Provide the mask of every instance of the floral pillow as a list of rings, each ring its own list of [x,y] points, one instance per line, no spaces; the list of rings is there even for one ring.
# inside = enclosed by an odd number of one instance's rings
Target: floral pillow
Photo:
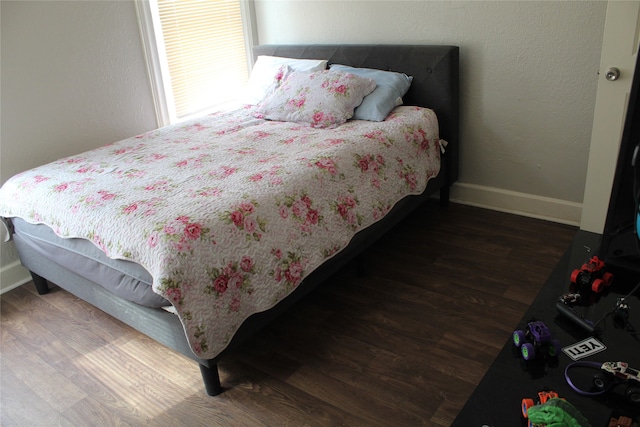
[[[309,124],[313,127],[321,128],[334,127],[345,122],[353,116],[354,109],[361,103],[363,99],[375,89],[376,84],[373,79],[361,77],[350,73],[332,72],[328,70],[307,73],[294,71],[287,75],[278,87],[272,92],[266,95],[257,108],[257,115],[265,119]]]
[[[274,76],[278,74],[283,66],[288,67],[293,70],[309,72],[325,70],[327,65],[328,60],[302,59],[298,59],[282,57],[277,57],[265,55],[259,55],[252,69],[248,84],[242,99],[242,104],[254,105],[258,104],[264,97],[267,93],[273,82]]]

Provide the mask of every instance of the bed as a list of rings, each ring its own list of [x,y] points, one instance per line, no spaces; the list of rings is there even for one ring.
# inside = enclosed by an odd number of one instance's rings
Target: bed
[[[321,59],[331,66],[401,73],[410,79],[410,86],[382,122],[354,119],[336,123],[315,111],[307,123],[274,119],[267,103],[211,115],[144,134],[19,174],[0,192],[0,212],[10,228],[22,263],[31,273],[39,294],[47,294],[51,282],[165,345],[198,362],[207,394],[216,395],[223,390],[216,365],[220,359],[358,255],[428,198],[438,193],[442,204],[448,203],[449,187],[458,178],[458,48],[454,46],[385,45],[262,45],[254,48],[254,57]],[[283,67],[268,90],[280,111],[284,108],[274,93],[297,90],[294,77],[309,79],[309,74]],[[330,78],[335,97],[353,90],[328,71],[319,71],[311,78]],[[365,87],[363,99],[377,87],[365,76],[357,79],[349,72],[340,76]],[[356,137],[368,144],[365,151],[335,151],[347,147],[362,150],[352,139]],[[224,200],[221,207],[202,204],[200,200]],[[402,146],[403,154],[379,151],[393,146]],[[393,185],[386,199],[375,191]],[[347,169],[357,170],[356,182],[350,182]],[[153,175],[145,166],[154,162],[159,175]],[[175,211],[177,198],[188,203]],[[295,103],[292,97],[285,103],[288,109]],[[316,194],[306,191],[316,185]]]

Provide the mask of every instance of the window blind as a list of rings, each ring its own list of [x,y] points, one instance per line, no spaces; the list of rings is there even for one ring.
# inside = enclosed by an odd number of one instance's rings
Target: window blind
[[[235,98],[248,79],[247,59],[240,0],[158,0],[157,5],[161,26],[169,76],[169,102],[173,102],[176,117],[181,118],[229,101]]]

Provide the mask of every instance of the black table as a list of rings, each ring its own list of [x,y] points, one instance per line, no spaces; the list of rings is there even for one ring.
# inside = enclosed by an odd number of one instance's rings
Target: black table
[[[455,420],[452,426],[463,427],[486,426],[497,427],[527,426],[526,421],[521,413],[521,402],[523,398],[536,398],[539,390],[551,389],[567,400],[587,418],[593,427],[607,427],[611,416],[624,415],[634,417],[636,422],[640,422],[640,404],[631,404],[624,396],[626,385],[615,386],[609,393],[594,397],[582,396],[571,389],[564,376],[566,366],[574,361],[562,352],[558,357],[538,358],[528,362],[523,360],[510,337],[502,350]],[[601,235],[579,231],[570,247],[564,255],[520,323],[518,329],[524,329],[530,319],[534,318],[545,322],[564,348],[592,336],[588,332],[557,312],[556,301],[569,290],[571,273],[596,254]],[[579,360],[592,362],[623,361],[640,370],[640,290],[628,299],[629,315],[625,328],[614,324],[614,316],[608,316],[600,325],[601,333],[595,337],[606,346],[606,350]],[[632,274],[624,277],[615,275],[613,285],[606,290],[588,306],[575,308],[583,316],[596,322],[603,316],[614,309],[617,298],[625,296],[632,290],[640,279]],[[587,388],[591,386],[593,377],[599,370],[577,367],[570,369],[571,379]]]

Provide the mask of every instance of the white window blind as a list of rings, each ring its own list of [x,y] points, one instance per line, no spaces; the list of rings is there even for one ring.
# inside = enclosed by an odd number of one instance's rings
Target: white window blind
[[[248,79],[248,54],[249,39],[244,18],[243,0],[151,0],[138,5],[138,13],[152,81],[157,86],[154,91],[157,107],[160,124],[164,125],[213,108],[237,98]]]

